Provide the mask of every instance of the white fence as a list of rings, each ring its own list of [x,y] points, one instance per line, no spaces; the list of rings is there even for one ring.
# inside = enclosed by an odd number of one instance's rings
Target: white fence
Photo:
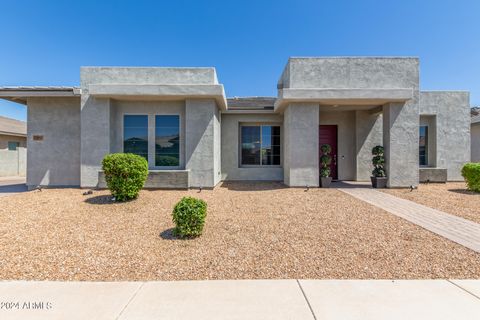
[[[17,150],[0,150],[0,177],[11,176],[26,176],[26,148],[18,147]]]

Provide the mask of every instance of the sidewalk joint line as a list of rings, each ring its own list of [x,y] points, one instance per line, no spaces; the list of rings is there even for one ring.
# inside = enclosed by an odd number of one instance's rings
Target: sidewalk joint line
[[[299,287],[310,310],[314,319],[315,320],[317,320],[316,316],[310,303],[300,283],[298,279],[296,279],[296,281]]]
[[[449,279],[445,279],[449,282],[460,289],[469,294],[473,296],[479,300],[480,300],[480,297],[475,294],[471,292],[459,285]]]
[[[142,282],[142,283],[137,289],[132,296],[125,305],[122,309],[118,315],[115,319],[118,320],[121,316],[127,307],[136,296],[140,290],[145,284],[147,282]]]

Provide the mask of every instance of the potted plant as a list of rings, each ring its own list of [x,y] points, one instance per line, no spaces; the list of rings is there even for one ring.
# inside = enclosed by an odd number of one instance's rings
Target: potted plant
[[[385,170],[384,166],[385,162],[384,154],[384,150],[383,146],[377,145],[372,150],[373,159],[372,157],[372,163],[374,167],[372,174],[371,180],[373,188],[386,188],[387,183],[387,179]]]
[[[320,158],[321,169],[320,170],[320,186],[323,188],[327,188],[330,186],[332,179],[331,175],[330,177],[331,172],[330,165],[331,165],[332,157],[330,156],[331,150],[331,146],[327,144],[325,144],[320,147],[322,154]]]

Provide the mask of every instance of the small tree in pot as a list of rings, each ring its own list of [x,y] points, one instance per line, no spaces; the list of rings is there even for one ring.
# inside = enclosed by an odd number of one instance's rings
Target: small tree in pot
[[[320,171],[320,184],[322,188],[328,188],[330,185],[332,180],[331,173],[330,164],[331,166],[332,157],[330,156],[331,150],[331,146],[327,144],[323,144],[320,148],[322,155],[320,158],[320,162],[321,166]]]
[[[385,170],[384,166],[385,162],[384,154],[384,150],[383,146],[377,145],[372,150],[373,159],[372,157],[372,163],[374,167],[372,174],[371,180],[373,188],[385,188],[387,183],[387,179]]]

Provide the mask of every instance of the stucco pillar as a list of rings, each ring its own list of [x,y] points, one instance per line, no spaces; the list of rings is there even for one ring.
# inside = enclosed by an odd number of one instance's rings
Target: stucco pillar
[[[189,187],[214,187],[220,180],[220,114],[215,102],[213,99],[186,99],[185,122],[185,139],[186,169],[190,169],[189,178]]]
[[[407,187],[413,185],[418,185],[419,177],[419,112],[417,103],[412,101],[405,103],[399,102],[387,104],[383,106],[383,142],[385,150],[386,167],[386,171],[388,178],[388,187]]]
[[[383,122],[381,113],[373,113],[370,111],[359,110],[355,111],[356,123],[355,127],[356,137],[356,181],[370,181],[371,173],[373,169],[372,160],[372,148],[378,145],[383,145],[383,139],[382,128]]]
[[[313,186],[311,187],[319,186],[319,105],[310,103],[292,103],[286,109],[284,113],[284,183],[289,186]]]
[[[106,98],[98,99],[87,95],[82,95],[81,104],[81,187],[96,187],[98,183],[98,173],[101,169],[101,163],[105,155],[110,153],[110,100]]]

